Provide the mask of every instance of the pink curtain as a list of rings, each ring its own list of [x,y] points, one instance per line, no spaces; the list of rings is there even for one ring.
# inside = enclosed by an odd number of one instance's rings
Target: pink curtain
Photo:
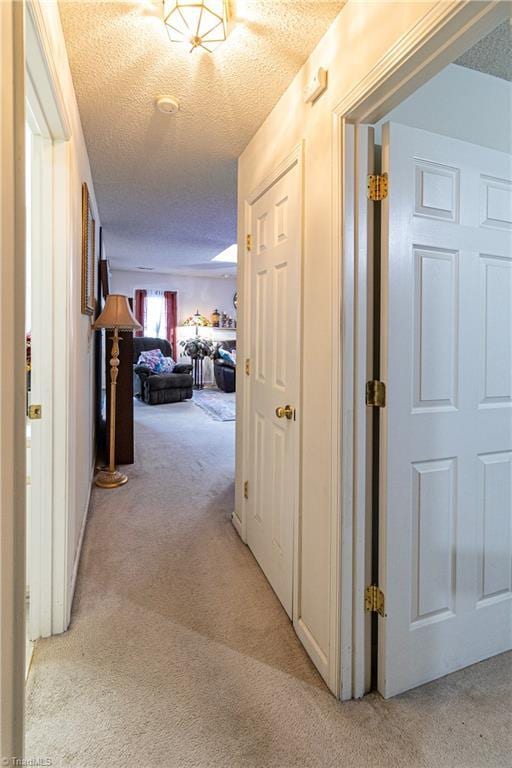
[[[143,330],[134,332],[136,336],[141,337],[144,335],[144,330],[146,326],[147,293],[147,291],[143,289],[137,289],[135,292],[135,308],[134,313],[137,320],[142,326]]]
[[[164,293],[166,316],[166,331],[167,337],[172,347],[174,359],[177,359],[178,355],[177,344],[177,293],[174,291],[165,291]]]

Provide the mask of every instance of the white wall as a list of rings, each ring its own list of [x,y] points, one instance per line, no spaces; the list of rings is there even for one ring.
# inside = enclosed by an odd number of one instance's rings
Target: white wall
[[[123,270],[112,270],[110,291],[133,297],[136,289],[149,289],[177,291],[178,317],[178,325],[181,325],[186,318],[195,313],[197,309],[209,319],[214,309],[225,312],[232,317],[236,317],[236,311],[233,305],[233,296],[236,290],[236,278],[206,278],[154,272],[148,273]]]
[[[380,60],[436,4],[420,2],[361,2],[349,0],[285,93],[253,138],[239,159],[238,211],[239,239],[238,285],[242,303],[245,268],[245,199],[303,140],[305,156],[303,281],[303,323],[301,468],[300,495],[299,604],[296,609],[316,648],[316,663],[333,688],[336,684],[336,666],[332,650],[336,629],[333,609],[338,585],[331,583],[333,511],[337,509],[340,466],[336,461],[336,442],[339,437],[336,404],[337,392],[333,390],[333,369],[339,360],[341,319],[337,287],[333,285],[333,275],[337,274],[340,255],[334,250],[332,238],[333,188],[333,110]],[[328,70],[328,89],[313,105],[304,103],[303,90],[319,65]],[[238,450],[237,458],[236,516],[240,522],[244,502],[242,453]],[[239,358],[249,353],[242,344],[244,319],[239,312],[238,335]],[[241,418],[237,422],[237,445],[242,446],[243,424]],[[237,392],[238,407],[243,403],[243,376]]]
[[[457,65],[451,64],[419,89],[392,111],[376,125],[376,142],[380,143],[380,128],[386,122],[391,121],[426,130],[508,153],[512,152],[512,83],[499,78]]]
[[[71,389],[69,436],[68,475],[70,507],[70,518],[68,522],[68,545],[67,574],[68,584],[72,584],[82,529],[87,513],[95,456],[94,415],[94,369],[93,336],[90,317],[81,314],[81,248],[82,230],[81,207],[82,183],[87,182],[96,224],[96,233],[100,224],[87,152],[84,138],[56,0],[41,3],[48,44],[71,126],[71,139],[66,143],[69,187],[69,222],[63,222],[63,232],[69,227],[70,235],[68,244],[70,267],[70,303],[67,321],[67,331],[70,345]]]

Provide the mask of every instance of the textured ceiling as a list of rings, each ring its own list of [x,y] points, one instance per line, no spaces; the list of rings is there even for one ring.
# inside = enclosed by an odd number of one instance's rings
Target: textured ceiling
[[[211,258],[236,240],[236,160],[344,4],[342,0],[236,0],[236,22],[228,39],[212,55],[197,49],[191,54],[183,47],[169,42],[162,19],[160,2],[114,3],[61,1],[60,12],[92,170],[108,257],[114,267],[132,268],[147,264],[160,271],[216,269],[223,274],[232,270],[208,264]],[[155,97],[162,94],[174,95],[181,101],[181,111],[175,116],[163,115],[154,108]]]
[[[510,20],[506,20],[458,59],[455,63],[475,70],[507,80],[512,82],[512,28]]]

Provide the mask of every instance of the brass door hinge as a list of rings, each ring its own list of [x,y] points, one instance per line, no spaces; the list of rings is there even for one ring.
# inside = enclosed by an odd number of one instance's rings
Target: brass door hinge
[[[378,586],[374,585],[369,585],[365,591],[365,609],[369,612],[375,612],[384,618],[385,614],[385,596]]]
[[[38,420],[42,418],[42,407],[39,403],[34,405],[30,405],[27,412],[28,418],[32,420]]]
[[[245,372],[248,377],[250,374],[250,359],[248,358],[246,358],[245,363]]]
[[[252,250],[252,236],[251,234],[247,234],[246,239],[246,247],[249,252]]]
[[[366,405],[369,406],[383,408],[386,404],[386,387],[383,381],[376,380],[369,380],[366,385]]]
[[[388,196],[389,185],[388,174],[386,173],[380,175],[377,174],[373,175],[368,175],[367,181],[368,197],[371,201],[380,201],[384,199]]]
[[[245,480],[247,481],[244,481],[244,498],[247,499],[249,498],[249,481]]]

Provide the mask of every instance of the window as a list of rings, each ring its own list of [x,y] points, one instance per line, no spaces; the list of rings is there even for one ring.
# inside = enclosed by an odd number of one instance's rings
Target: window
[[[173,353],[176,349],[177,305],[177,292],[168,290],[156,290],[136,289],[134,295],[134,314],[139,323],[143,326],[143,330],[137,331],[135,335],[166,339],[170,342]]]
[[[166,312],[165,300],[163,292],[157,291],[148,291],[147,297],[146,312],[144,327],[144,336],[167,339]]]

